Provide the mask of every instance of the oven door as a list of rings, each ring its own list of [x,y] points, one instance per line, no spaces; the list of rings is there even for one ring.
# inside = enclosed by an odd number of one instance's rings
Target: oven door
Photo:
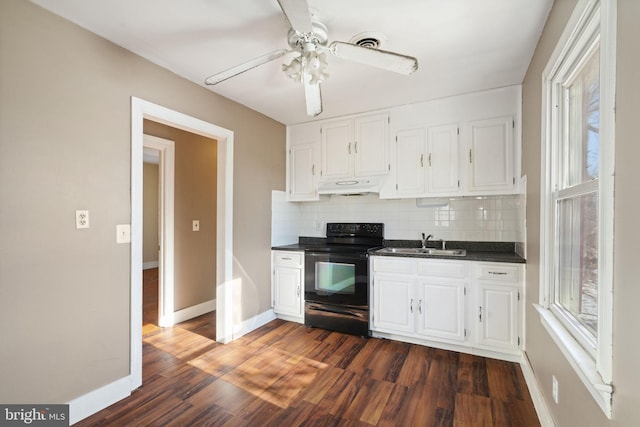
[[[305,301],[361,309],[368,309],[368,266],[366,253],[306,252],[305,257]]]

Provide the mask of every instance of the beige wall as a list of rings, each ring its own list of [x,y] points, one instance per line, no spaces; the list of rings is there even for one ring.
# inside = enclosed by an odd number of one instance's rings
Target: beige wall
[[[158,235],[159,219],[158,215],[159,203],[159,165],[151,163],[144,163],[143,166],[143,258],[143,263],[158,262],[158,254],[159,242]]]
[[[638,52],[640,4],[637,0],[618,0],[618,9],[616,136],[616,163],[614,297],[614,359],[613,372],[614,380],[613,421],[608,421],[542,326],[534,309],[529,304],[526,319],[527,353],[542,389],[546,401],[558,426],[636,426],[640,419],[640,370],[637,365],[640,358],[640,344],[637,327],[637,304],[640,299],[640,288],[637,277],[637,246],[640,239],[638,184],[640,177],[640,170],[637,165],[640,154],[640,147],[637,136],[637,119],[640,114],[639,95],[640,56]],[[537,303],[539,296],[540,204],[541,76],[548,59],[575,5],[576,0],[556,0],[523,84],[523,171],[528,177],[527,222],[527,301]],[[559,404],[555,404],[551,397],[551,375],[559,379]]]
[[[145,119],[143,133],[175,141],[174,235],[174,310],[179,310],[215,299],[216,269],[216,207],[217,165],[217,141]],[[192,220],[200,220],[200,231],[194,233],[192,226]]]
[[[234,131],[234,272],[242,297],[242,319],[246,319],[270,309],[270,202],[272,189],[285,190],[285,126],[183,79],[24,0],[2,0],[0,4],[0,223],[0,397],[2,403],[66,402],[129,374],[130,244],[115,244],[115,226],[130,222],[131,144],[131,95],[141,98]],[[74,212],[77,208],[90,210],[91,228],[83,231],[74,229]]]

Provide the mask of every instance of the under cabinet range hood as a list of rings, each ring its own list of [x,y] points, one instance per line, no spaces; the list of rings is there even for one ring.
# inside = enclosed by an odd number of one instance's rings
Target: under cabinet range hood
[[[371,193],[379,193],[380,189],[380,185],[377,178],[353,178],[349,179],[322,181],[318,185],[318,194],[340,194],[345,195]]]

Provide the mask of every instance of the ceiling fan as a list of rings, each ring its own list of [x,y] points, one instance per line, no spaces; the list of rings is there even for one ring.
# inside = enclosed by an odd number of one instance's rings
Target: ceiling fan
[[[408,75],[417,70],[418,66],[416,58],[400,54],[344,42],[334,41],[328,44],[328,37],[327,28],[321,23],[313,20],[307,4],[307,0],[277,0],[291,27],[288,33],[288,42],[290,49],[282,49],[276,50],[208,77],[204,82],[208,85],[214,85],[259,66],[294,52],[300,53],[288,64],[283,65],[283,71],[292,79],[303,83],[305,95],[307,114],[313,118],[322,112],[322,104],[320,83],[328,77],[326,53],[340,58],[357,62],[398,73]]]

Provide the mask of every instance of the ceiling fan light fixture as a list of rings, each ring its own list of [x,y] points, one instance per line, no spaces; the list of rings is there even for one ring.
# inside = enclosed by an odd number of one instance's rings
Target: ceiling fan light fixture
[[[327,70],[328,65],[325,53],[318,53],[315,51],[311,51],[306,59],[305,70],[311,77],[310,84],[317,84],[325,80],[329,76]]]
[[[293,59],[290,64],[283,64],[282,69],[288,77],[295,81],[301,81],[304,68],[303,63],[303,59],[302,55]]]
[[[301,82],[305,73],[310,76],[309,81],[310,84],[317,84],[329,77],[327,70],[328,66],[325,53],[319,53],[314,50],[305,50],[298,56],[292,59],[291,63],[282,65],[282,69],[288,77],[295,81]]]

